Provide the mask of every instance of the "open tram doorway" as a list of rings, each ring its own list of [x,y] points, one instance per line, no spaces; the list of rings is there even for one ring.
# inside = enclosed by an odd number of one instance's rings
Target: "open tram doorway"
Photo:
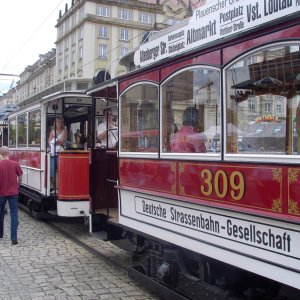
[[[0,120],[0,147],[4,146],[8,146],[8,128],[7,119],[3,120]]]
[[[45,179],[46,193],[55,205],[51,206],[51,213],[61,217],[89,217],[90,184],[89,171],[91,142],[92,128],[92,98],[83,93],[73,93],[70,92],[52,96],[46,104],[45,133],[45,141],[47,157],[47,171]]]
[[[118,227],[118,220],[119,216],[118,207],[118,195],[115,187],[118,183],[119,176],[118,167],[118,114],[117,87],[115,81],[107,81],[88,91],[88,94],[92,95],[93,101],[93,122],[94,133],[92,137],[91,162],[90,169],[90,189],[91,195],[90,210],[91,214],[90,231],[94,232],[98,232],[101,238],[109,240],[119,239],[122,233],[122,229]]]

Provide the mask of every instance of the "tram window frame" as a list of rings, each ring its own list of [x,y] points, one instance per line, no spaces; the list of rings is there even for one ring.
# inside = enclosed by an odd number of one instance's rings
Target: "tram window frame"
[[[161,126],[160,135],[160,154],[162,158],[168,159],[199,160],[209,160],[214,159],[216,162],[221,160],[222,147],[221,116],[221,72],[220,68],[208,65],[199,65],[189,66],[176,71],[170,76],[169,76],[162,81],[160,85],[160,122]],[[214,84],[209,77],[202,82],[203,78],[199,79],[203,85],[199,86],[198,90],[195,89],[194,80],[193,77],[192,97],[186,100],[187,104],[193,101],[195,105],[195,91],[197,91],[199,100],[196,105],[199,114],[202,114],[202,119],[205,119],[205,112],[210,104],[208,97],[205,104],[203,99],[205,93],[211,92],[212,87],[214,90],[216,101],[216,111],[214,117],[215,124],[210,126],[209,123],[210,123],[208,119],[200,124],[199,140],[205,141],[206,152],[172,152],[170,148],[169,130],[164,127],[166,123],[168,127],[171,119],[172,120],[174,116],[170,116],[169,110],[163,108],[169,106],[164,102],[168,99],[167,91],[165,91],[166,95],[164,97],[164,87],[168,85],[169,81],[177,77],[184,77],[186,72],[193,72],[198,70],[201,72],[209,74],[210,71],[219,73],[216,74],[218,82]],[[181,125],[178,121],[182,122],[183,114],[183,109],[180,114],[181,117],[177,116],[175,122],[176,126]],[[208,87],[204,87],[206,83]],[[206,129],[205,126],[209,126]],[[191,105],[189,104],[186,108]]]
[[[119,114],[118,105],[115,98],[107,97],[98,97],[100,98],[96,98],[96,102],[95,125],[94,133],[95,143],[95,148],[105,148],[109,150],[114,150],[117,148],[119,137],[118,126]],[[106,116],[104,115],[106,109],[108,109],[112,111],[113,120],[113,129],[109,130],[105,139],[106,140],[105,145],[101,145],[101,141],[97,138],[99,134],[98,129],[100,125],[105,123],[106,127],[106,131],[107,129],[107,123]],[[110,136],[110,133],[114,139],[115,138],[116,145],[113,147],[108,147],[107,142],[107,137],[109,140]]]
[[[223,125],[225,129],[224,136],[224,160],[233,161],[241,161],[274,162],[299,163],[299,154],[297,154],[297,142],[300,146],[300,141],[296,132],[294,123],[298,122],[299,132],[300,128],[300,91],[295,83],[295,75],[300,73],[300,67],[292,69],[290,66],[300,54],[300,41],[292,41],[276,42],[271,44],[265,45],[249,51],[238,57],[223,68],[223,84],[224,116]],[[246,143],[249,147],[247,153],[239,152],[241,148],[237,146],[241,142]],[[231,132],[227,127],[232,123],[238,127],[239,134]],[[266,103],[271,103],[273,109],[269,115],[264,111]],[[247,101],[255,99],[255,109],[250,111]],[[276,105],[282,101],[282,110],[280,115],[276,109]],[[275,132],[275,127],[281,124],[281,129]],[[262,132],[257,132],[259,126],[264,126]],[[243,101],[245,111],[248,106],[249,113],[243,112]],[[236,82],[233,82],[232,78],[237,78]],[[242,119],[244,114],[248,119]],[[269,65],[274,67],[270,69]],[[249,130],[244,127],[248,126]],[[255,141],[255,138],[260,139]]]
[[[28,112],[28,146],[31,147],[40,147],[41,145],[41,111],[39,110],[36,110]],[[36,125],[36,123],[33,125],[31,122],[31,116],[35,114],[39,114],[39,123],[40,122],[38,127],[34,125]],[[33,131],[32,131],[31,127],[32,125],[34,126]],[[37,118],[38,120],[38,117],[36,117]]]
[[[17,146],[20,147],[27,147],[28,143],[28,117],[27,113],[23,113],[17,116]],[[23,117],[24,119],[24,121],[20,121],[22,120]]]
[[[16,148],[17,146],[17,118],[16,116],[11,118],[8,121],[9,134],[8,139],[9,148]],[[14,128],[11,127],[14,126]]]
[[[159,85],[150,81],[142,81],[129,86],[120,94],[119,99],[119,115],[123,117],[120,118],[119,131],[119,157],[141,157],[158,158],[159,152]],[[136,129],[136,136],[132,136],[137,138],[136,141],[128,139],[128,143],[133,144],[140,144],[140,147],[136,147],[137,151],[133,151],[134,147],[125,151],[123,150],[124,144],[124,123],[126,126],[130,126],[130,119],[125,113],[126,109],[124,107],[124,97],[126,93],[131,92],[138,87],[147,85],[156,88],[157,95],[155,99],[151,97],[144,99],[149,102],[145,104],[149,104],[149,109],[151,104],[155,104],[155,100],[157,102],[156,114],[157,124],[157,128],[140,129]],[[155,129],[157,132],[156,140],[157,146],[147,147],[148,145],[146,141],[150,141],[150,144],[155,144],[155,140],[153,138],[153,134],[155,134]],[[142,132],[144,129],[146,132],[146,136],[138,135],[139,130]],[[140,101],[135,106],[142,105],[143,101],[137,97],[136,101]],[[138,118],[136,118],[136,123],[134,123],[137,127],[143,125],[138,125]],[[138,107],[135,112],[134,110],[133,113],[138,113]],[[144,92],[143,94],[148,96],[150,95]],[[155,118],[155,114],[151,116]],[[140,111],[142,112],[142,108]],[[155,149],[155,151],[152,150]]]

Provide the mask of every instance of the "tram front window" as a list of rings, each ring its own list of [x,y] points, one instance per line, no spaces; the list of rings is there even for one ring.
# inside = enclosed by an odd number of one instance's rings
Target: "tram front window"
[[[269,47],[252,53],[233,63],[226,71],[226,101],[227,105],[226,118],[226,150],[228,154],[243,153],[264,153],[277,155],[284,154],[292,155],[300,153],[300,119],[300,45],[288,43]]]
[[[195,67],[182,71],[167,79],[162,86],[162,151],[165,153],[194,153],[219,152],[221,143],[220,126],[220,71],[215,69],[204,67]]]

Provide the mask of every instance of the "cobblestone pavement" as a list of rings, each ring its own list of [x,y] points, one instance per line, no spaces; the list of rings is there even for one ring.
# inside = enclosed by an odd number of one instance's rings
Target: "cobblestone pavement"
[[[152,294],[128,276],[125,269],[119,268],[77,243],[44,222],[34,219],[20,210],[20,224],[18,232],[19,245],[11,245],[9,226],[9,216],[6,216],[4,238],[0,240],[0,300],[32,299],[36,300],[45,299],[49,300],[56,299],[60,300],[67,299],[75,300],[79,299],[90,300],[95,299],[158,300],[159,298]],[[125,266],[130,258],[127,253],[110,243],[99,240],[95,235],[88,234],[87,226],[61,223],[57,222],[56,226],[62,227],[71,234],[75,229],[79,230],[76,235],[80,241],[93,246],[93,248],[111,258],[119,259],[120,263]]]

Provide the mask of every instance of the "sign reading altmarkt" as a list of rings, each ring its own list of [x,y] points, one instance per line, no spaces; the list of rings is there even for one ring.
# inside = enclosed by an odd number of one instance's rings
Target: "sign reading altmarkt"
[[[135,65],[143,67],[163,59],[180,54],[197,47],[201,47],[211,42],[236,34],[249,30],[275,20],[294,14],[299,14],[300,0],[229,0],[216,0],[212,1],[208,1],[203,5],[195,10],[188,24],[182,28],[160,37],[150,42],[140,46],[139,50],[135,51],[134,60]]]

